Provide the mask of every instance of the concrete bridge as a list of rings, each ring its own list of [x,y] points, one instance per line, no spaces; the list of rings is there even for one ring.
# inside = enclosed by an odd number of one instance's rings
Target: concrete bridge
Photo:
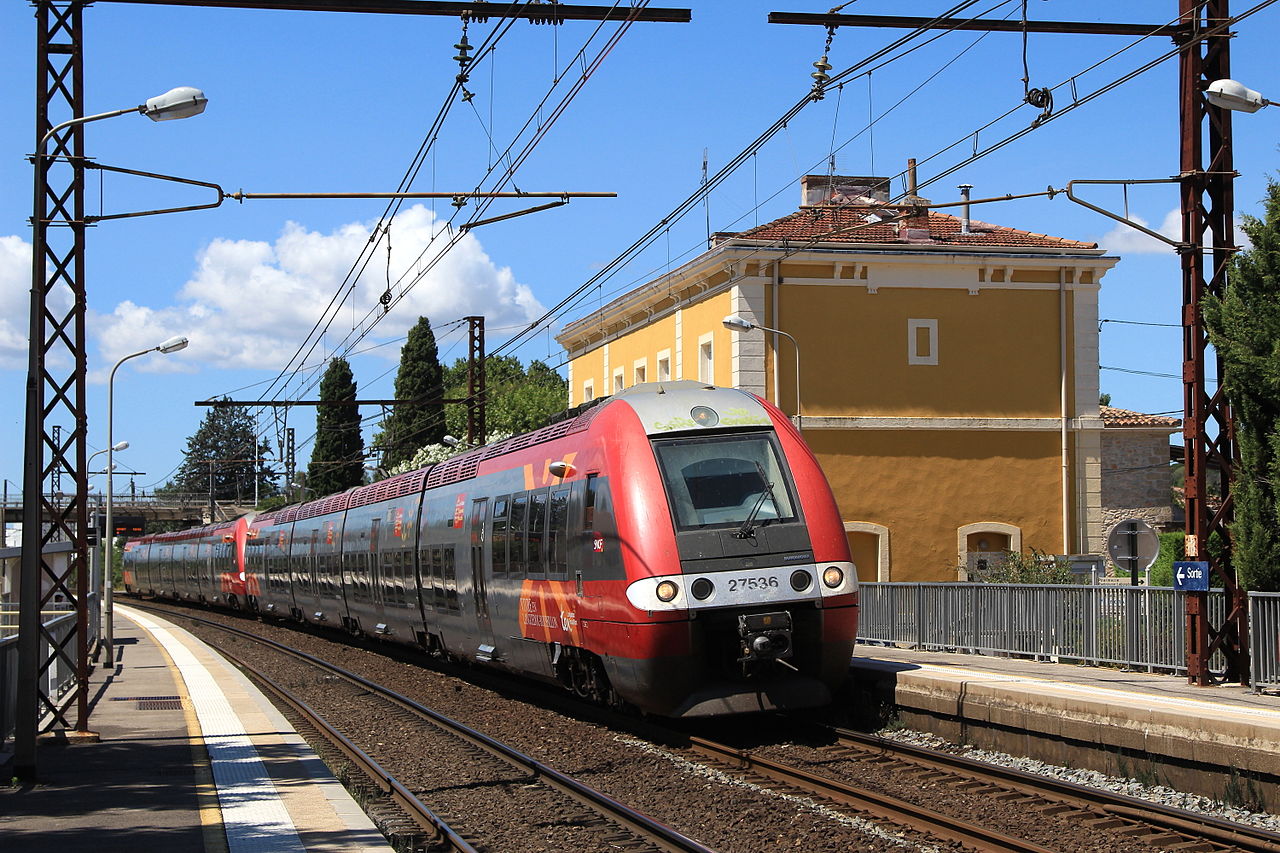
[[[144,493],[113,494],[112,503],[113,520],[118,523],[125,519],[142,519],[149,532],[151,523],[178,521],[193,526],[234,519],[253,510],[252,506],[239,504],[234,501],[216,501],[211,505],[207,494],[148,494]],[[1,504],[4,525],[21,523],[23,506],[21,496],[10,495]],[[91,493],[89,497],[89,514],[105,513],[105,496]],[[56,495],[46,494],[46,498],[56,505],[64,505],[72,496],[61,493]]]

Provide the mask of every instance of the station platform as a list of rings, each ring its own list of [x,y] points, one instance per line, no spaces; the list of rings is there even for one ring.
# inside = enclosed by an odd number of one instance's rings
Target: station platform
[[[1117,775],[1138,777],[1214,798],[1231,797],[1229,786],[1246,789],[1247,797],[1265,803],[1269,812],[1280,813],[1280,694],[1254,692],[1238,685],[1196,687],[1181,676],[1015,658],[859,644],[855,650],[852,673],[854,696],[876,697],[882,709],[894,708],[899,722],[932,731],[950,740]]]
[[[98,743],[63,743],[43,737],[37,749],[37,784],[0,788],[0,849],[12,853],[58,850],[67,853],[161,853],[165,851],[220,853],[321,853],[328,851],[390,852],[382,835],[305,742],[253,684],[204,643],[162,618],[117,606],[115,667],[95,668],[91,681],[90,729],[99,735]]]

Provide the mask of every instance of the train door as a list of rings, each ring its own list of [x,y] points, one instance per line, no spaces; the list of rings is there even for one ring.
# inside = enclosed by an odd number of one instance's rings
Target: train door
[[[470,561],[472,580],[472,592],[479,638],[480,652],[482,659],[491,657],[493,652],[492,626],[488,603],[486,570],[488,562],[486,558],[487,544],[485,533],[488,519],[489,503],[488,498],[481,498],[472,501],[470,537]]]
[[[526,567],[525,558],[525,528],[529,498],[528,493],[517,493],[496,498],[494,504],[491,543],[492,582],[486,589],[491,620],[498,624],[497,635],[504,638],[513,638],[515,642],[508,642],[509,648],[498,650],[504,661],[518,657],[524,645],[518,641],[522,635],[520,601]]]

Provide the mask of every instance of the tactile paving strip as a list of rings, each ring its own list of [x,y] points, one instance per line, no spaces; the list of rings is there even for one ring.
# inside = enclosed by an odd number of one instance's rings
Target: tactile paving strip
[[[230,853],[304,853],[305,848],[273,782],[238,716],[212,674],[173,630],[132,611],[129,616],[143,626],[165,649],[181,673],[197,715],[212,769]]]

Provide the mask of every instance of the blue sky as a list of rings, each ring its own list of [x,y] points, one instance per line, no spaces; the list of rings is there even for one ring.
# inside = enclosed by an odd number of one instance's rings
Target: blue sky
[[[636,24],[625,33],[553,124],[554,105],[592,61],[572,62],[584,42],[593,58],[617,28],[578,21],[555,27],[516,22],[471,74],[472,101],[454,103],[413,186],[423,191],[467,191],[494,183],[484,173],[532,115],[550,128],[514,174],[522,191],[617,191],[618,199],[579,199],[562,208],[478,228],[432,266],[442,225],[455,211],[448,202],[406,204],[391,226],[391,262],[383,241],[306,364],[314,367],[372,315],[389,277],[397,294],[417,281],[362,340],[352,361],[362,397],[389,397],[401,337],[420,313],[432,318],[446,360],[466,355],[465,331],[451,322],[475,312],[487,316],[490,349],[598,273],[698,187],[705,149],[713,175],[802,97],[827,34],[819,28],[767,24],[768,11],[822,12],[831,4],[741,1],[694,4],[691,24]],[[200,86],[210,99],[204,116],[159,124],[131,114],[86,127],[86,151],[101,163],[204,180],[248,192],[346,192],[395,190],[454,83],[460,21],[447,18],[136,6],[103,2],[85,10],[87,111],[129,107],[176,85]],[[132,359],[115,377],[115,435],[133,444],[116,458],[143,489],[166,481],[205,411],[192,402],[224,394],[256,399],[295,353],[366,245],[385,202],[252,200],[212,210],[101,223],[88,233],[90,448],[105,447],[105,375],[117,358],[180,333],[192,338],[185,352]],[[702,251],[707,229],[739,230],[795,210],[800,174],[824,170],[834,148],[839,173],[895,175],[915,156],[924,182],[966,158],[977,130],[1018,105],[1023,95],[1022,36],[955,32],[851,79],[797,116],[685,218],[670,223],[648,249],[604,280],[562,319],[571,319]],[[1103,281],[1100,316],[1111,321],[1102,325],[1101,385],[1116,405],[1152,413],[1181,410],[1179,309],[1180,279],[1174,253],[1058,196],[984,206],[974,216],[994,223],[1102,244],[1124,259]],[[1076,179],[1164,178],[1178,172],[1176,61],[1171,60],[922,190],[933,201],[955,200],[957,183],[973,183],[975,197],[1035,192]],[[0,395],[14,402],[0,418],[0,471],[13,494],[20,482],[29,276],[35,25],[29,4],[0,3],[0,339]],[[1074,77],[1081,98],[1171,49],[1169,38],[1151,38],[1088,70],[1135,40],[1116,36],[1031,35],[1026,48],[1031,87],[1057,86]],[[1255,214],[1279,158],[1280,109],[1235,117],[1236,207]],[[1233,45],[1233,77],[1276,99],[1280,78],[1266,44],[1280,28],[1280,10],[1272,5],[1240,23]],[[1176,0],[1030,0],[1031,19],[1164,23],[1176,15]],[[207,192],[112,176],[90,192],[90,206],[108,213],[202,202]],[[903,30],[842,29],[828,54],[836,74],[903,35]],[[1128,192],[1129,212],[1156,227],[1175,222],[1176,188],[1156,184]],[[861,0],[844,11],[862,14],[938,14],[950,4]],[[983,147],[1027,125],[1039,111],[1026,105],[976,137]],[[544,329],[528,337],[515,354],[561,363],[553,332]],[[1017,19],[1022,4],[989,0],[969,12]],[[272,396],[314,396],[312,369]],[[1088,197],[1116,210],[1127,203],[1119,190],[1097,190]],[[313,434],[313,414],[291,415],[300,443]],[[477,46],[498,28],[497,20],[467,28]],[[1069,84],[1054,92],[1058,112],[1072,101]],[[495,202],[491,216],[529,204]]]

